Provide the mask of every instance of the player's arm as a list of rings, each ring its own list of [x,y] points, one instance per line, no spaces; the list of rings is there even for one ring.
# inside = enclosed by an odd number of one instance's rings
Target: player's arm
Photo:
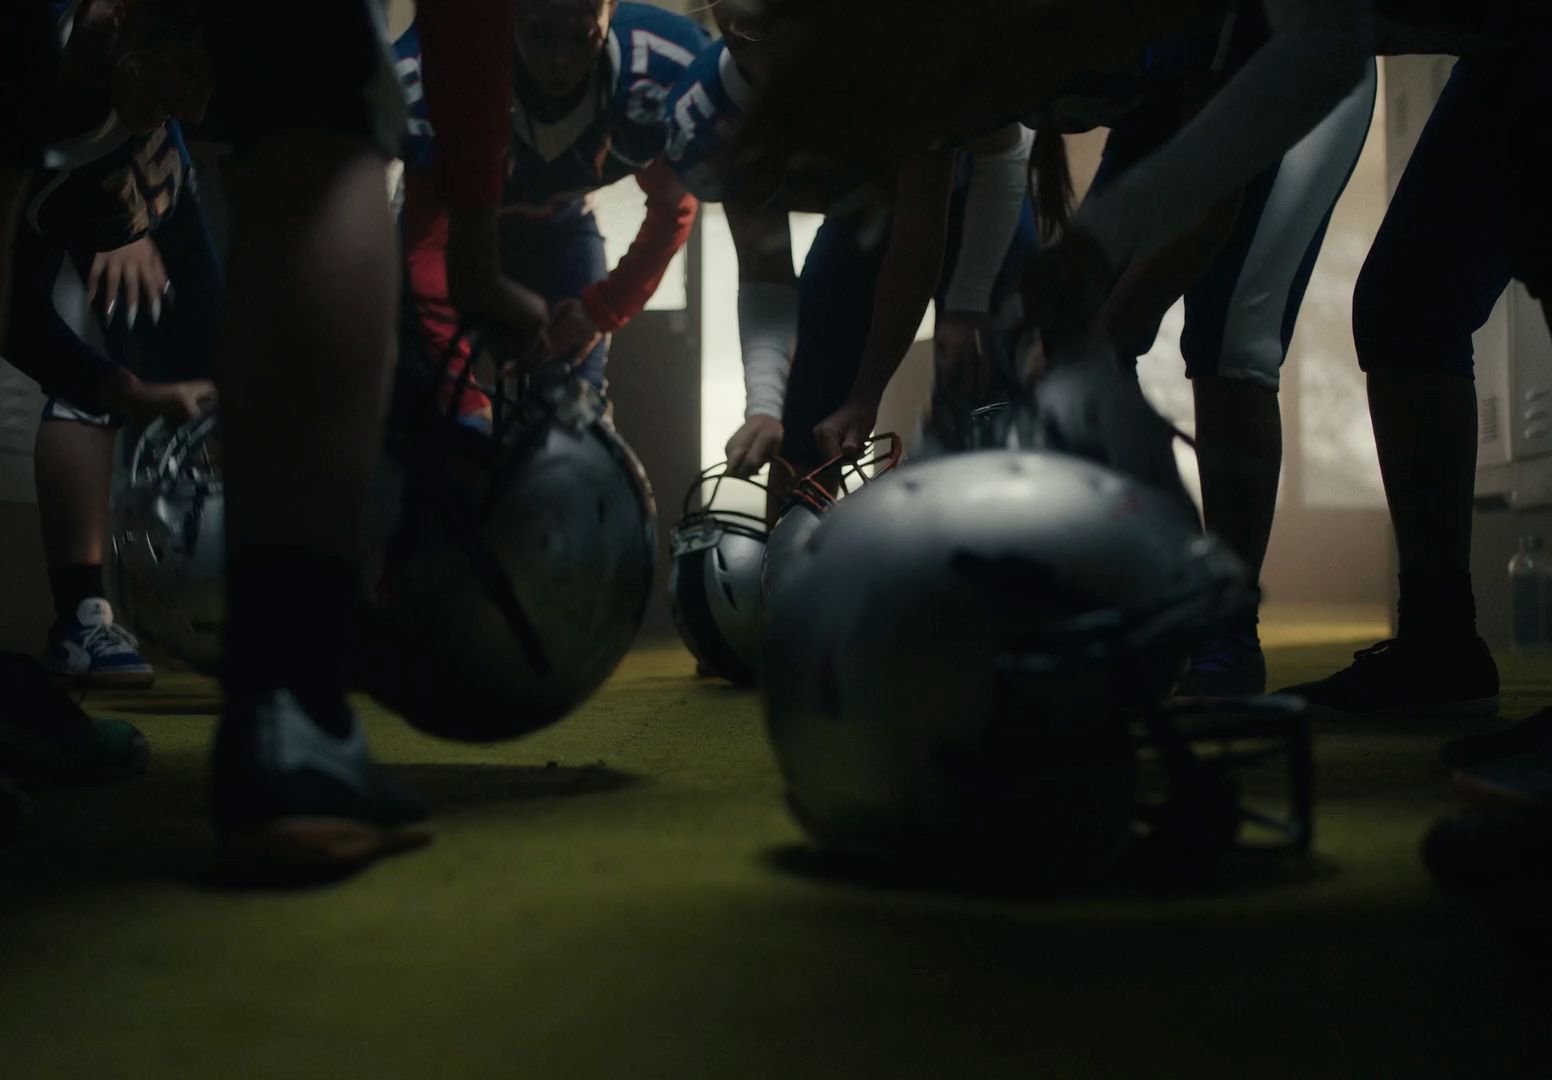
[[[929,151],[904,165],[900,173],[892,225],[878,280],[869,334],[861,364],[846,404],[815,428],[815,438],[822,455],[857,455],[872,431],[883,392],[912,344],[935,291],[941,273],[954,168],[954,151]]]
[[[542,299],[503,276],[499,264],[496,218],[510,137],[508,109],[513,63],[513,9],[509,0],[421,0],[417,8],[422,44],[422,78],[437,143],[436,159],[439,189],[448,211],[447,277],[451,297],[465,315],[480,316],[510,330],[520,351],[540,334],[549,314]]]
[[[646,197],[646,213],[638,233],[624,256],[606,278],[583,289],[579,301],[557,303],[549,334],[551,350],[558,355],[583,355],[601,335],[617,331],[640,313],[657,290],[673,258],[688,240],[699,204],[662,158],[636,174],[636,180]]]
[[[1136,254],[1157,248],[1179,231],[1182,222],[1199,222],[1215,205],[1279,159],[1322,120],[1362,81],[1374,53],[1373,0],[1262,0],[1274,31],[1270,39],[1176,137],[1080,209],[1070,240],[1092,249],[1080,262],[1087,274],[1126,266]]]
[[[1029,162],[1035,134],[1021,124],[1015,123],[965,145],[973,163],[959,235],[959,255],[944,292],[940,322],[946,313],[987,313],[996,279],[1019,225],[1029,192]]]
[[[724,206],[739,262],[738,311],[746,390],[746,421],[727,443],[729,469],[735,475],[749,475],[759,470],[777,452],[783,436],[782,418],[787,382],[796,345],[798,317],[797,281],[793,266],[791,233],[788,215],[784,208],[768,205],[750,206],[735,199]]]
[[[1017,122],[967,144],[965,149],[972,159],[972,169],[959,225],[958,256],[941,295],[934,336],[935,363],[940,378],[948,376],[969,386],[981,383],[987,342],[992,332],[990,305],[992,292],[1028,202],[1030,157],[1035,133]]]

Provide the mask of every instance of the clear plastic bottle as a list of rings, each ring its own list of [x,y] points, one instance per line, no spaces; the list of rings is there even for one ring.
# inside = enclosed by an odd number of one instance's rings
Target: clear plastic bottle
[[[1552,566],[1543,552],[1544,544],[1541,535],[1527,535],[1520,538],[1520,550],[1509,562],[1512,631],[1514,646],[1525,649],[1542,649],[1552,646],[1552,628],[1549,624],[1549,617],[1552,613]]]

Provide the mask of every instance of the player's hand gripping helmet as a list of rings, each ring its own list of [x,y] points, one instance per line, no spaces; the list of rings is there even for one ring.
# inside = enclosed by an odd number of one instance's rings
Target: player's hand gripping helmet
[[[817,844],[830,851],[940,867],[1011,867],[1045,879],[1079,877],[1111,870],[1131,846],[1142,799],[1138,743],[1162,747],[1171,785],[1212,792],[1210,811],[1190,800],[1156,816],[1161,833],[1172,829],[1200,850],[1216,850],[1236,833],[1241,818],[1231,785],[1203,782],[1189,738],[1162,738],[1177,729],[1161,708],[1194,643],[1255,601],[1240,563],[1215,540],[1200,535],[1169,498],[1109,469],[1053,452],[980,451],[915,463],[846,500],[825,516],[771,602],[763,694],[769,731],[793,811]],[[1307,840],[1307,812],[1294,835]]]
[[[762,567],[762,592],[767,602],[823,517],[840,499],[874,479],[880,478],[898,466],[902,456],[902,442],[894,433],[882,433],[868,440],[859,459],[851,461],[838,457],[798,480],[784,503],[766,546]]]
[[[752,685],[756,678],[764,624],[764,606],[761,590],[761,569],[769,535],[766,524],[767,485],[758,479],[733,476],[723,463],[707,468],[687,490],[680,519],[671,532],[672,565],[669,596],[675,622],[684,644],[708,670],[738,685]],[[770,468],[785,468],[785,464],[776,458]]]
[[[372,693],[423,731],[448,738],[482,741],[515,737],[560,719],[598,688],[626,654],[640,626],[652,589],[656,543],[654,502],[643,468],[606,418],[606,405],[594,389],[562,368],[518,379],[496,375],[484,389],[494,404],[490,434],[459,424],[456,405],[476,365],[463,365],[457,393],[441,393],[436,372],[412,361],[401,368],[395,415],[371,516],[375,558],[369,572],[364,679]]]
[[[144,638],[204,672],[216,672],[220,661],[225,613],[225,538],[219,414],[212,411],[175,427],[161,418],[152,422],[133,444],[126,464],[120,463],[114,483],[110,590],[115,608]]]

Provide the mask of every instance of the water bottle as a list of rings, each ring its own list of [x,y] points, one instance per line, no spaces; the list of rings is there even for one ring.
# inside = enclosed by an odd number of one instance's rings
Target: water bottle
[[[1552,628],[1549,624],[1549,610],[1552,606],[1552,579],[1547,558],[1543,553],[1543,538],[1539,535],[1527,535],[1520,539],[1519,551],[1509,561],[1513,642],[1517,648],[1538,649],[1552,644]]]

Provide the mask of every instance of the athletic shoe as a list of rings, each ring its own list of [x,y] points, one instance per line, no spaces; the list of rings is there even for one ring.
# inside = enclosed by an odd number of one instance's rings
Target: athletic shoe
[[[1176,691],[1178,696],[1218,698],[1263,695],[1266,690],[1266,661],[1259,641],[1254,635],[1239,633],[1223,633],[1193,656],[1189,670],[1181,679]]]
[[[1484,641],[1475,637],[1452,646],[1419,646],[1402,639],[1391,639],[1355,653],[1353,665],[1323,680],[1288,687],[1279,693],[1301,696],[1313,706],[1363,716],[1400,715],[1487,718],[1496,717],[1499,705],[1499,681],[1497,669]]]
[[[422,846],[432,838],[425,808],[419,797],[370,760],[360,720],[351,716],[349,736],[340,739],[319,727],[291,691],[276,689],[247,702],[229,703],[215,742],[212,805],[224,875],[237,881],[260,884],[288,884],[341,878],[384,856]]]
[[[144,736],[127,721],[90,718],[52,682],[48,673],[34,660],[16,653],[0,653],[0,769],[15,780],[53,784],[91,784],[124,778],[143,772],[150,751]]]
[[[1456,772],[1454,780],[1454,791],[1460,798],[1478,805],[1540,809],[1552,809],[1552,743],[1518,754],[1486,761]]]
[[[1437,822],[1428,832],[1422,846],[1423,861],[1438,882],[1449,889],[1505,889],[1545,883],[1552,874],[1552,815],[1500,810],[1490,811],[1474,810]]]
[[[155,681],[155,670],[138,652],[138,642],[128,630],[114,622],[111,605],[104,598],[88,598],[80,603],[73,618],[56,623],[50,633],[43,663],[58,682],[80,688],[147,688]]]
[[[1552,745],[1552,707],[1535,713],[1508,727],[1482,734],[1463,737],[1448,741],[1440,748],[1440,759],[1445,766],[1455,769],[1467,768],[1481,763],[1524,753]]]

